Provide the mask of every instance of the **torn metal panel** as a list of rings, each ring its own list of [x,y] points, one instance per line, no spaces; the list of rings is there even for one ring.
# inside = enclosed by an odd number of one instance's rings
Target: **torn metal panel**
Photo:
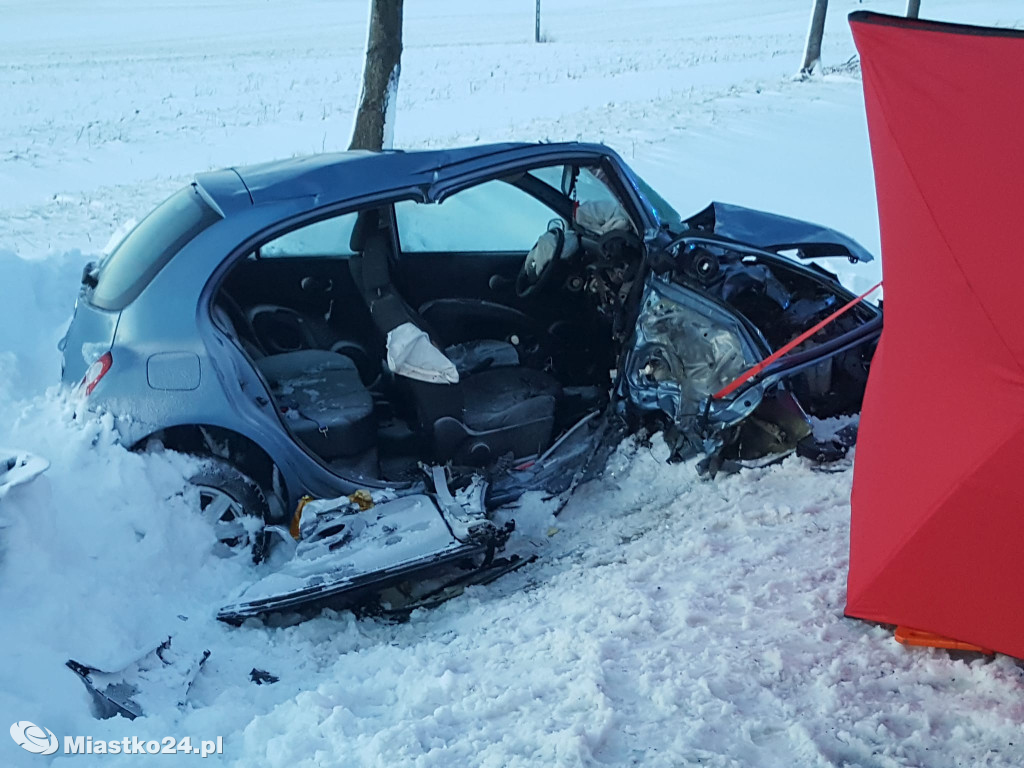
[[[763,358],[766,347],[727,309],[706,297],[656,276],[649,280],[644,292],[632,347],[627,357],[624,374],[631,403],[642,412],[661,412],[690,449],[687,454],[714,448],[716,432],[749,416],[761,402],[764,393],[757,385],[747,391],[743,399],[729,403],[715,403],[710,399],[713,394]]]

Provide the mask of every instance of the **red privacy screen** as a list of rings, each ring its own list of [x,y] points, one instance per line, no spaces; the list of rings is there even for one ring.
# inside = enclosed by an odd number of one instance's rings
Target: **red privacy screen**
[[[878,200],[883,260],[885,327],[872,366],[862,416],[854,473],[847,615],[933,632],[1024,658],[1024,405],[1024,32],[904,19],[859,11],[849,17],[860,56]]]

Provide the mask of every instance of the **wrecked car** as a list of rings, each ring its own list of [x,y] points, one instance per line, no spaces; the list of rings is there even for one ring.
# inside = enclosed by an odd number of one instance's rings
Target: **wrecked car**
[[[438,151],[345,152],[204,173],[149,214],[106,258],[85,268],[74,318],[62,343],[64,383],[77,386],[90,405],[112,412],[125,445],[140,449],[172,449],[207,459],[192,481],[224,549],[264,551],[268,529],[295,548],[291,558],[221,611],[228,622],[372,592],[458,564],[481,577],[515,564],[495,559],[510,532],[492,514],[533,489],[564,497],[583,479],[600,471],[603,458],[628,433],[664,432],[675,460],[703,455],[702,469],[712,474],[726,463],[776,457],[804,447],[813,456],[829,456],[829,446],[815,445],[809,420],[858,410],[882,320],[880,308],[856,298],[820,262],[827,259],[871,260],[862,246],[837,231],[719,202],[684,220],[610,149],[590,143],[490,145]]]

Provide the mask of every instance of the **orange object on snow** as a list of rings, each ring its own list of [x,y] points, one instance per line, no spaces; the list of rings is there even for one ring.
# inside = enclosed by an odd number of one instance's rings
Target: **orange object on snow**
[[[917,646],[966,651],[973,651],[991,655],[994,651],[975,645],[932,633],[901,626],[895,628],[894,637],[899,643],[910,646]]]
[[[300,526],[302,513],[305,506],[313,500],[312,496],[304,495],[299,501],[290,523],[289,532],[293,539],[297,541],[301,540]]]

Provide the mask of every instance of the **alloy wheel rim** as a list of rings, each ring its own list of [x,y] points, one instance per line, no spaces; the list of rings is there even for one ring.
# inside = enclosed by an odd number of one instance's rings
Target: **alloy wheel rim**
[[[240,502],[229,494],[220,489],[203,485],[198,485],[201,515],[213,527],[217,542],[214,549],[220,556],[231,556],[247,550],[251,541],[250,533],[244,522],[244,518],[249,516]]]

